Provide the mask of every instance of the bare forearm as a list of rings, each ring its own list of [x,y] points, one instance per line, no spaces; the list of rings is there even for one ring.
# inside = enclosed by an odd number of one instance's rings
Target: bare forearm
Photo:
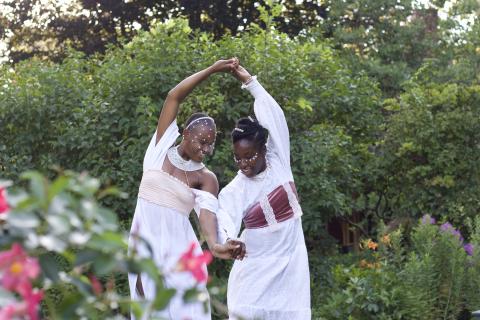
[[[182,102],[194,88],[204,80],[208,78],[210,74],[214,72],[211,67],[209,67],[192,75],[188,77],[183,80],[169,92],[159,117],[157,128],[157,143],[167,128],[171,123],[177,116],[180,105]]]
[[[210,250],[213,250],[214,245],[217,243],[217,220],[215,214],[205,210],[202,210],[202,211],[199,217],[199,220],[202,232],[205,237]]]
[[[206,80],[214,71],[211,66],[198,72],[188,77],[183,80],[169,92],[167,99],[173,99],[180,103],[192,92],[195,87],[199,85],[202,81]]]
[[[249,82],[252,78],[251,74],[244,68],[242,66],[239,66],[234,70],[233,74],[240,82],[244,83],[244,84]]]
[[[156,142],[158,143],[161,138],[168,127],[175,119],[178,113],[179,106],[192,90],[203,81],[209,77],[212,73],[229,71],[234,69],[235,61],[233,58],[228,60],[220,60],[216,62],[209,67],[198,72],[184,79],[168,93],[158,120]]]

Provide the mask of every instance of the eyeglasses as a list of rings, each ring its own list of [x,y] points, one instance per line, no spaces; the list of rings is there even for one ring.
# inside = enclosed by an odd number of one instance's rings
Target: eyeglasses
[[[237,165],[241,164],[242,161],[244,161],[248,164],[252,164],[257,160],[259,155],[258,152],[254,152],[256,153],[252,156],[248,158],[246,158],[238,159],[234,154],[234,160]]]

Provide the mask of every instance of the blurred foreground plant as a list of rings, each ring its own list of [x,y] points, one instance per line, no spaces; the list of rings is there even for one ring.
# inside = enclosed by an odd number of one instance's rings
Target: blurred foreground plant
[[[51,182],[40,174],[32,171],[23,174],[22,178],[28,182],[28,188],[11,187],[5,190],[9,183],[0,183],[0,215],[2,223],[0,227],[0,248],[4,250],[0,255],[0,273],[1,277],[0,300],[0,319],[39,319],[38,305],[43,298],[41,311],[42,317],[52,319],[70,319],[74,318],[93,319],[128,319],[131,311],[138,319],[151,319],[156,311],[165,308],[177,290],[173,288],[165,288],[163,284],[163,274],[156,266],[152,259],[138,256],[135,251],[128,252],[127,234],[120,230],[115,213],[99,205],[97,200],[107,196],[124,196],[115,188],[101,189],[99,181],[86,175],[67,172]],[[152,301],[133,301],[117,288],[117,275],[125,275],[130,272],[146,274],[156,282],[156,298]],[[206,276],[199,274],[195,268],[186,268],[172,272],[189,271],[206,281]],[[188,293],[190,299],[195,298],[198,293],[194,287]],[[187,252],[183,264],[190,266],[191,262]]]

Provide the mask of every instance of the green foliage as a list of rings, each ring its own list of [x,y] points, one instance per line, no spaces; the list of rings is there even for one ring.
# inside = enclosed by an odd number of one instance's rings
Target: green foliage
[[[458,319],[461,313],[478,309],[478,287],[474,288],[480,278],[478,240],[472,236],[474,250],[472,256],[468,256],[458,235],[453,228],[448,229],[427,223],[421,223],[409,233],[398,230],[387,234],[381,235],[377,250],[366,249],[357,259],[354,265],[345,261],[332,266],[330,270],[330,282],[324,286],[324,297],[315,310],[315,314],[322,319],[369,319]],[[474,230],[479,227],[478,220]]]
[[[237,55],[246,67],[254,73],[285,110],[292,136],[293,163],[299,163],[300,193],[306,202],[306,218],[314,222],[311,231],[317,230],[330,216],[348,210],[349,198],[357,178],[348,172],[351,165],[357,172],[362,163],[356,155],[350,155],[366,148],[353,148],[352,143],[368,144],[374,137],[377,125],[380,121],[378,92],[372,82],[362,75],[354,76],[328,46],[320,42],[292,40],[283,34],[255,29],[237,38],[225,38],[214,43],[207,34],[191,32],[185,21],[173,21],[168,24],[160,24],[149,33],[143,33],[122,49],[113,49],[103,58],[86,58],[74,52],[60,65],[31,60],[18,64],[13,71],[4,70],[0,79],[0,85],[5,85],[0,96],[0,133],[2,137],[0,158],[6,178],[15,179],[24,169],[41,168],[46,174],[53,165],[80,171],[87,170],[106,186],[114,185],[130,194],[129,200],[106,199],[101,202],[113,209],[124,221],[131,217],[136,199],[135,195],[141,176],[142,159],[165,97],[169,90],[185,77],[212,63],[216,59]],[[237,80],[228,75],[215,75],[192,94],[182,106],[178,121],[180,126],[191,112],[202,110],[215,117],[219,131],[215,153],[208,163],[224,186],[236,171],[231,156],[230,133],[236,119],[252,112],[253,99],[249,94],[240,90]],[[325,175],[317,173],[322,163],[311,163],[305,156],[321,151],[332,166]],[[325,147],[315,145],[316,136],[325,136]],[[341,171],[347,180],[338,184],[334,175]],[[335,162],[345,156],[348,167],[342,168]],[[326,210],[330,213],[318,219],[320,210]],[[302,170],[313,173],[304,180]],[[327,190],[321,199],[314,199],[317,194]]]
[[[38,285],[45,293],[42,308],[43,317],[51,319],[67,319],[85,317],[89,319],[129,319],[130,309],[138,317],[144,316],[148,318],[153,311],[164,309],[176,290],[163,287],[163,276],[151,258],[138,256],[135,250],[127,253],[127,234],[119,230],[116,213],[98,204],[97,198],[122,195],[114,188],[99,189],[100,182],[83,173],[79,175],[67,172],[50,182],[37,172],[29,171],[21,176],[28,182],[27,190],[15,187],[9,189],[8,200],[12,210],[2,214],[7,217],[0,226],[1,249],[8,249],[12,243],[19,243],[26,249],[29,255],[38,258],[42,272]],[[158,293],[155,301],[131,301],[124,289],[125,281],[124,277],[128,272],[143,273],[155,281]],[[7,301],[2,300],[3,308]],[[138,239],[138,244],[144,240]]]
[[[479,207],[478,194],[480,171],[479,162],[480,152],[477,147],[480,127],[477,120],[480,115],[480,86],[440,85],[431,84],[427,86],[414,86],[397,100],[389,100],[385,102],[385,108],[393,113],[385,127],[385,135],[381,142],[382,157],[380,166],[384,171],[385,180],[383,185],[376,185],[385,191],[390,202],[390,213],[395,216],[410,216],[417,217],[424,213],[430,213],[436,216],[443,216],[460,225],[466,217],[475,217]]]
[[[209,65],[217,59],[235,56],[255,75],[284,109],[291,133],[292,166],[304,213],[303,219],[311,261],[314,315],[332,319],[405,319],[406,315],[419,314],[418,319],[435,319],[479,308],[478,275],[478,254],[468,257],[445,235],[427,225],[399,235],[393,247],[375,256],[367,255],[365,259],[378,269],[336,260],[356,259],[352,256],[322,260],[316,255],[326,243],[325,226],[331,217],[359,213],[364,219],[361,226],[366,234],[376,234],[377,222],[402,217],[417,218],[426,213],[452,221],[478,245],[480,232],[473,222],[480,206],[477,195],[479,186],[479,155],[478,18],[470,33],[458,37],[455,48],[447,47],[448,39],[442,37],[438,50],[431,47],[440,34],[425,34],[427,8],[408,24],[403,24],[412,13],[411,1],[403,1],[397,6],[390,1],[330,3],[330,15],[319,30],[293,38],[274,30],[277,21],[263,9],[262,21],[269,27],[265,32],[256,24],[241,35],[214,40],[213,34],[193,32],[185,20],[173,20],[140,34],[122,48],[110,48],[104,56],[87,57],[73,50],[61,64],[31,59],[13,66],[3,65],[0,74],[0,175],[21,184],[20,173],[35,168],[52,178],[65,168],[89,172],[107,189],[113,185],[128,192],[128,198],[102,197],[99,202],[117,214],[124,229],[129,227],[142,170],[142,159],[163,102],[169,90],[185,77]],[[182,106],[178,120],[179,126],[193,111],[206,111],[216,119],[219,131],[215,153],[206,163],[217,175],[222,187],[235,175],[229,135],[236,119],[252,112],[253,97],[240,90],[237,80],[226,74],[213,76],[192,94]],[[50,270],[72,270],[72,256],[49,252],[40,259]],[[78,299],[78,288],[62,288],[47,289],[56,308]],[[105,243],[114,247],[119,242],[115,229],[91,239],[92,251],[98,250]],[[73,229],[56,218],[52,222],[59,229],[48,228],[43,231],[48,238],[60,239]],[[219,283],[225,283],[227,263],[216,262],[210,270]],[[91,268],[105,281],[119,271],[109,264]],[[39,220],[27,214],[25,221],[35,225]],[[32,176],[37,191],[43,186]],[[327,41],[321,38],[329,33],[333,38]],[[65,181],[54,182],[60,190]],[[99,223],[90,216],[89,225]],[[220,308],[213,313],[221,318]],[[383,101],[381,96],[395,96]]]

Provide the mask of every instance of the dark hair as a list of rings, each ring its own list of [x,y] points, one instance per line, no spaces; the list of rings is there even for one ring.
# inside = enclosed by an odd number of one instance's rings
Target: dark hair
[[[205,113],[201,112],[195,112],[197,113],[193,113],[187,120],[185,124],[185,128],[186,127],[191,123],[197,119],[202,118],[200,117],[205,117],[209,116]]]
[[[202,112],[198,112],[193,114],[187,119],[187,120],[184,127],[184,130],[188,128],[189,128],[190,124],[192,124],[192,128],[193,128],[197,125],[192,123],[201,118],[205,117],[212,118],[207,114]],[[215,123],[213,119],[210,121],[213,125],[215,128]]]
[[[267,141],[268,135],[268,130],[263,127],[255,118],[251,117],[246,117],[238,120],[234,129],[231,134],[232,138],[232,142],[235,143],[240,140],[245,139],[249,141],[253,141],[258,148],[265,145]]]

